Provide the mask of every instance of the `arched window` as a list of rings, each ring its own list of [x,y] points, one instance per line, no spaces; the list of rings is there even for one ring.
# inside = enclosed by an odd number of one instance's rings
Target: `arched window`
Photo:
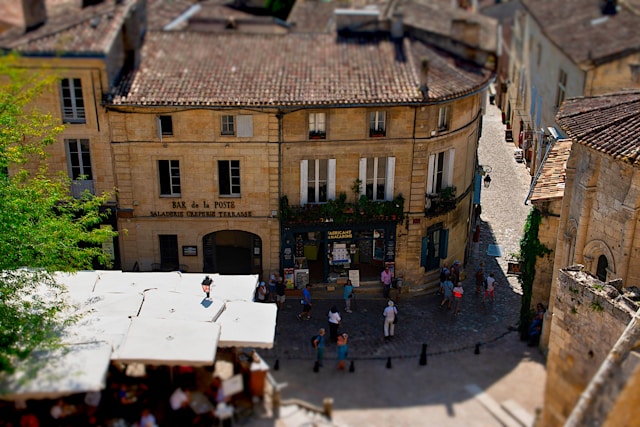
[[[607,258],[604,255],[600,255],[598,259],[597,266],[596,275],[600,281],[604,282],[606,281],[608,264]]]

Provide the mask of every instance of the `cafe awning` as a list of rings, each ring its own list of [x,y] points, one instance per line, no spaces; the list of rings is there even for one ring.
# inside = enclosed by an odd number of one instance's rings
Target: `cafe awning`
[[[46,352],[36,352],[28,359],[19,363],[15,373],[11,375],[4,373],[0,374],[0,397],[4,400],[52,399],[77,393],[103,390],[106,384],[106,374],[109,366],[112,349],[110,344],[103,342],[94,342],[81,344],[67,345],[54,351]]]

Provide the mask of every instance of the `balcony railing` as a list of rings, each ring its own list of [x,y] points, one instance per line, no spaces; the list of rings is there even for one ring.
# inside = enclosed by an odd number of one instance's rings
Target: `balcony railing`
[[[94,180],[73,180],[71,184],[71,192],[73,197],[77,199],[81,198],[87,190],[91,195],[95,195],[94,184]]]
[[[309,224],[330,223],[345,224],[378,221],[402,221],[404,217],[404,197],[400,195],[390,201],[377,201],[369,200],[363,195],[357,203],[346,203],[343,199],[331,200],[322,204],[308,204],[303,206],[289,205],[286,196],[281,199],[280,208],[280,219],[283,224]]]
[[[456,187],[448,187],[437,193],[426,193],[425,198],[425,216],[429,217],[441,215],[455,209],[457,201],[456,198]]]

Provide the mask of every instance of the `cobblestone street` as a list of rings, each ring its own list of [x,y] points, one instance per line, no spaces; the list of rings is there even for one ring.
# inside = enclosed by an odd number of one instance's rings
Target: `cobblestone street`
[[[344,313],[341,286],[334,292],[335,298],[313,300],[313,317],[309,322],[296,319],[301,307],[298,298],[289,298],[283,311],[279,313],[275,348],[259,352],[272,367],[277,359],[281,370],[272,372],[276,380],[290,383],[283,391],[283,397],[296,397],[320,404],[322,397],[332,396],[335,401],[336,419],[352,425],[389,425],[383,419],[388,416],[393,425],[503,425],[490,416],[488,420],[477,411],[487,411],[471,406],[478,404],[464,388],[467,383],[482,383],[481,388],[504,389],[504,398],[496,390],[492,398],[498,401],[519,397],[518,404],[531,414],[541,405],[544,380],[544,368],[540,354],[519,340],[515,329],[519,316],[521,292],[517,277],[506,275],[510,254],[518,252],[523,226],[531,206],[523,204],[529,189],[530,176],[523,163],[515,162],[513,155],[514,144],[505,142],[499,109],[494,105],[488,105],[479,150],[479,164],[491,167],[491,187],[482,189],[481,240],[479,254],[471,254],[464,268],[467,277],[464,283],[465,293],[460,314],[456,316],[453,311],[439,308],[441,297],[437,295],[411,296],[405,293],[398,303],[399,319],[394,339],[384,341],[382,330],[385,300],[357,298],[354,313]],[[327,328],[327,313],[334,303],[340,310],[343,318],[341,331],[349,333],[349,360],[364,368],[353,373],[335,372],[335,345],[327,345],[325,367],[317,374],[312,372],[315,351],[310,344],[310,338],[321,327]],[[364,415],[369,407],[374,410],[381,394],[384,390],[384,405],[389,409],[425,404],[423,411],[433,403],[434,416],[443,417],[438,423],[419,423],[420,411],[404,419],[376,412]],[[482,295],[475,293],[474,273],[480,261],[484,261],[486,273],[494,272],[496,279],[496,300],[482,302]],[[423,344],[427,344],[428,367],[419,367],[418,362]],[[466,402],[465,416],[453,415],[450,405]],[[498,245],[502,256],[487,255],[488,245]],[[424,391],[424,401],[417,403],[413,394],[419,390]],[[499,383],[508,379],[513,372],[518,384]],[[528,387],[526,401],[523,393],[513,393],[519,387]],[[360,419],[348,410],[359,409],[361,416],[375,419]],[[390,357],[394,366],[392,372],[384,367]],[[473,351],[479,342],[481,354],[476,356]],[[447,361],[454,361],[459,368],[448,366]],[[434,391],[437,396],[436,402],[429,401]],[[441,372],[433,372],[433,365],[440,366]],[[393,378],[394,385],[390,385],[386,377]],[[407,388],[412,391],[408,399]]]

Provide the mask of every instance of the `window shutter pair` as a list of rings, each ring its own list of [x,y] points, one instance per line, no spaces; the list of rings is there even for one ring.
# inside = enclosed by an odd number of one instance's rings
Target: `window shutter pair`
[[[309,160],[300,160],[300,204],[303,205],[307,204],[308,200],[308,196],[307,191],[309,179],[308,174],[308,164]],[[336,159],[327,159],[327,199],[331,200],[335,199],[336,175]]]
[[[394,199],[394,187],[395,165],[395,157],[387,157],[386,160],[385,192],[385,200],[389,201]],[[361,194],[365,194],[367,174],[367,158],[360,158],[359,167],[360,193]]]

